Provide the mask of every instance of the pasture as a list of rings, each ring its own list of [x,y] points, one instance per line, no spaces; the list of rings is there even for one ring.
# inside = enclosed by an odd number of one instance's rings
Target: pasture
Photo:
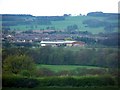
[[[86,26],[86,24],[83,24],[83,21],[91,19],[94,19],[103,21],[107,18],[103,17],[99,17],[85,16],[71,16],[69,17],[65,17],[65,20],[59,21],[51,21],[51,24],[49,25],[42,25],[33,23],[31,26],[31,24],[29,25],[24,25],[10,26],[11,30],[16,30],[14,31],[18,30],[17,31],[21,30],[19,31],[34,30],[44,30],[42,29],[46,30],[48,26],[49,27],[54,27],[56,31],[57,30],[65,30],[68,28],[66,27],[72,25],[76,24],[78,26],[78,30],[81,31],[86,31],[91,32],[95,34],[101,32],[105,32],[104,27],[97,27],[91,28]],[[110,19],[109,22],[112,22]]]
[[[37,67],[40,68],[46,68],[51,70],[55,72],[58,72],[66,70],[67,71],[74,70],[78,68],[81,69],[85,69],[83,68],[88,69],[101,69],[99,68],[103,69],[100,67],[91,66],[87,66],[73,65],[39,65],[38,63]],[[104,67],[104,69],[105,69],[105,68]]]

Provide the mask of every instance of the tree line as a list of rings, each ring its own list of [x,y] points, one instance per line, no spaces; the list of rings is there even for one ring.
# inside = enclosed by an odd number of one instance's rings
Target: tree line
[[[25,55],[33,59],[33,61],[37,64],[42,64],[59,65],[86,65],[93,66],[108,67],[117,68],[118,66],[118,57],[119,59],[118,52],[120,52],[116,49],[110,48],[106,48],[98,49],[100,48],[81,49],[80,48],[76,50],[69,49],[64,47],[55,48],[51,47],[43,47],[35,49],[25,48],[4,48],[2,52],[3,52],[2,59],[3,57],[3,61],[8,57],[12,55]]]
[[[3,14],[2,17],[2,26],[9,26],[24,25],[51,25],[52,24],[51,21],[58,21],[65,20],[65,17],[63,16],[37,16],[37,17],[30,15],[16,15],[12,14],[14,15],[7,14],[9,15]]]

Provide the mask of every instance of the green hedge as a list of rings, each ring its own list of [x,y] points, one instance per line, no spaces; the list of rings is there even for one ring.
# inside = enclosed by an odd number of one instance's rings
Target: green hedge
[[[54,86],[58,86],[62,87],[63,85],[63,87],[67,86],[74,87],[79,87],[83,86],[81,87],[94,86],[113,86],[117,85],[115,79],[109,76],[91,76],[87,77],[89,76],[83,77],[46,77],[37,79],[29,78],[14,76],[9,76],[5,77],[4,75],[3,80],[3,87],[31,87],[29,88],[35,87],[39,87]]]
[[[90,76],[88,77],[81,77],[77,78],[73,77],[53,77],[49,78],[39,79],[39,86],[68,86],[77,87],[84,86],[82,87],[89,86],[112,86],[116,85],[116,83],[115,79],[109,76],[102,76],[104,77],[100,76]]]
[[[37,79],[29,78],[27,78],[19,76],[3,76],[2,81],[3,88],[4,87],[26,87],[31,88],[35,87],[39,84]]]

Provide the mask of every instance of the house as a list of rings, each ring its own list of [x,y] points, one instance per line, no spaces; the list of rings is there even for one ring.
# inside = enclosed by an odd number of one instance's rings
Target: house
[[[41,41],[40,44],[42,46],[50,46],[54,47],[63,46],[69,46],[67,47],[76,46],[84,46],[85,44],[86,43],[75,41]]]

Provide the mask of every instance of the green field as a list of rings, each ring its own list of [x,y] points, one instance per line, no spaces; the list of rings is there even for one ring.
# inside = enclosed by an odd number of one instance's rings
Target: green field
[[[52,26],[55,26],[57,28],[55,29],[62,30],[67,28],[67,26],[76,24],[78,27],[80,31],[88,31],[94,33],[104,32],[104,28],[102,27],[98,28],[94,28],[84,27],[87,25],[83,24],[83,21],[89,19],[93,19],[104,20],[104,17],[98,17],[84,16],[73,16],[69,17],[66,17],[65,21],[54,21],[52,22]]]
[[[78,68],[82,68],[93,69],[100,69],[101,67],[87,66],[81,66],[77,65],[79,66],[75,65],[39,65],[36,67],[41,68],[47,68],[53,71],[58,72],[65,70],[69,71],[70,70],[74,70]]]
[[[78,26],[78,30],[81,31],[86,31],[94,33],[105,32],[104,27],[100,26],[102,27],[95,27],[97,28],[93,27],[95,28],[86,27],[85,23],[84,25],[83,22],[83,21],[87,20],[94,19],[102,21],[106,21],[106,17],[105,19],[105,17],[99,17],[85,16],[72,16],[68,17],[65,17],[65,20],[57,21],[51,21],[51,25],[37,25],[39,24],[35,25],[37,24],[32,24],[32,26],[30,25],[24,25],[10,26],[11,30],[18,30],[16,31],[21,30],[21,31],[30,30],[42,30],[42,29],[46,30],[48,26],[49,27],[55,27],[55,30],[63,30],[67,29],[67,25],[68,26],[76,24]],[[116,21],[112,20],[107,20],[107,22],[113,23],[111,22],[118,22],[115,20]]]
[[[84,88],[85,87],[72,88],[67,87],[69,88],[66,87],[66,88],[52,87],[42,88],[39,87],[35,88],[4,88],[1,90],[120,90],[118,87],[86,87]]]

